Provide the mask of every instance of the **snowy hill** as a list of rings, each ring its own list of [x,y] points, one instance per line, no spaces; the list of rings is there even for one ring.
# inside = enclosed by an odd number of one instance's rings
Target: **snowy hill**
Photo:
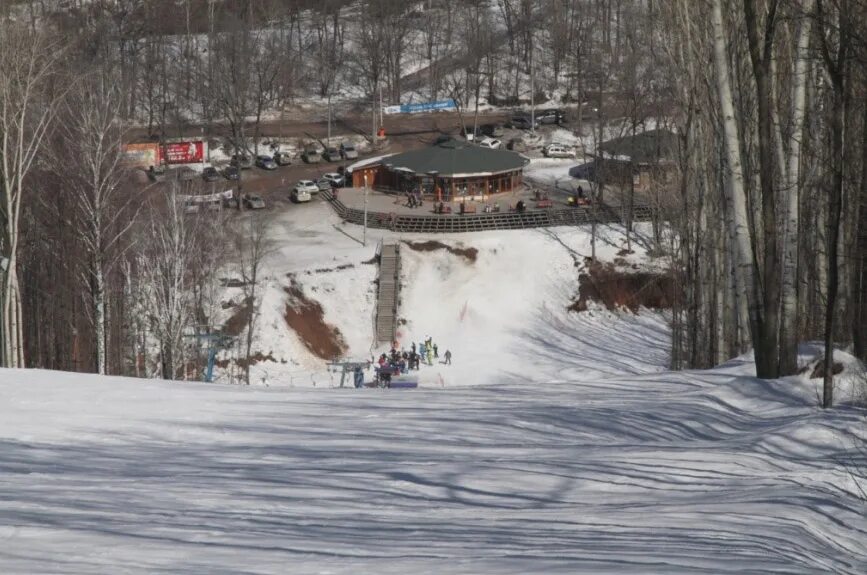
[[[268,271],[254,350],[274,359],[253,365],[251,382],[277,386],[334,386],[340,381],[326,372],[326,360],[313,352],[302,334],[288,326],[285,318],[290,284],[322,309],[322,321],[342,335],[345,359],[364,360],[388,348],[373,346],[373,318],[376,295],[376,245],[383,239],[400,242],[402,258],[400,317],[406,322],[398,331],[399,344],[406,348],[431,336],[442,352],[449,348],[455,357],[453,366],[436,365],[421,370],[421,385],[455,386],[524,381],[572,380],[598,374],[656,372],[668,366],[669,332],[665,315],[645,310],[637,314],[623,314],[599,309],[582,315],[565,311],[575,298],[584,257],[591,254],[589,230],[575,228],[437,235],[433,238],[414,234],[395,235],[383,230],[368,230],[368,246],[361,246],[361,228],[343,224],[327,205],[316,203],[279,212],[271,225],[276,249],[267,262]],[[600,228],[597,252],[601,261],[614,261],[623,245],[623,235],[616,228]],[[636,254],[619,258],[627,265],[648,265],[643,247],[635,245]],[[229,289],[225,298],[239,300],[240,290]],[[462,253],[473,252],[472,259]]]
[[[746,375],[753,366],[735,362],[713,371],[595,378],[578,383],[528,385],[517,381],[501,385],[402,391],[266,388],[132,380],[35,371],[0,371],[0,572],[7,574],[60,573],[593,573],[864,573],[867,568],[867,514],[845,465],[855,456],[854,441],[864,441],[863,413],[845,407],[824,413],[815,408],[815,390],[800,380],[766,383]]]
[[[771,382],[757,380],[747,357],[706,372],[667,373],[669,334],[664,313],[645,310],[633,315],[594,307],[583,313],[568,312],[591,237],[581,228],[436,237],[391,237],[402,242],[401,343],[431,337],[454,352],[454,364],[423,367],[419,390],[337,389],[320,356],[322,329],[339,331],[345,357],[370,358],[376,272],[375,247],[384,232],[370,231],[367,247],[359,244],[360,229],[341,225],[324,204],[281,211],[274,220],[276,250],[268,260],[260,324],[253,349],[266,357],[254,366],[252,386],[96,377],[56,372],[0,370],[0,573],[400,574],[565,573],[867,573],[867,508],[856,476],[866,470],[864,412],[847,405],[824,413],[816,408],[816,385],[801,377]],[[622,235],[606,227],[597,246],[601,259],[647,267],[643,252],[621,257]],[[286,317],[301,318],[293,330]]]

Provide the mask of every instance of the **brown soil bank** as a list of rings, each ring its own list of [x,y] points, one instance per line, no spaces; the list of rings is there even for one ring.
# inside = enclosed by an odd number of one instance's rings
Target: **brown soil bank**
[[[635,312],[640,307],[656,309],[667,309],[671,307],[674,295],[674,282],[671,275],[646,272],[623,272],[608,264],[592,264],[579,278],[580,285],[578,299],[568,307],[568,311],[586,311],[588,302],[593,301],[603,305],[609,309],[627,308]]]
[[[454,255],[466,258],[471,263],[475,262],[479,251],[475,248],[459,248],[450,246],[438,241],[431,240],[423,242],[417,242],[403,241],[406,245],[415,251],[424,252],[428,252],[443,249]]]
[[[320,304],[305,297],[299,285],[293,280],[292,284],[284,289],[289,296],[285,311],[285,319],[289,327],[297,333],[306,347],[317,357],[328,360],[338,359],[345,353],[347,346],[342,335],[337,328],[324,322],[324,313]]]

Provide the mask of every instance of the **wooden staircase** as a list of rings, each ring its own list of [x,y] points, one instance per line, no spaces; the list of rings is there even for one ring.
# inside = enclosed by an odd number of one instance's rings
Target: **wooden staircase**
[[[379,272],[376,321],[375,326],[376,339],[378,343],[389,343],[395,340],[399,297],[399,286],[400,258],[399,243],[384,243],[381,247],[379,259]]]

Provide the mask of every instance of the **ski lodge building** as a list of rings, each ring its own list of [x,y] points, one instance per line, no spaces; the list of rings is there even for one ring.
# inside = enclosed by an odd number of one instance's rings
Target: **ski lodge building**
[[[514,191],[522,186],[522,171],[529,160],[516,152],[482,147],[468,142],[450,139],[426,148],[387,156],[350,167],[353,187],[360,188],[366,185],[379,190],[402,193],[418,190],[427,195],[439,193],[438,201],[450,201]]]

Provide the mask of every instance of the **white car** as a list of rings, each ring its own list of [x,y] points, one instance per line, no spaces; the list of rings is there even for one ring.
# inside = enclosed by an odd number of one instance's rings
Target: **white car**
[[[307,202],[311,200],[312,194],[320,192],[316,183],[310,180],[300,180],[293,188],[290,196],[292,200],[299,203],[303,202]]]
[[[559,144],[548,144],[543,150],[544,155],[549,158],[575,158],[575,152],[566,146]]]
[[[497,149],[501,148],[502,144],[500,140],[492,138],[486,138],[482,140],[477,144],[481,147],[492,149]]]
[[[318,194],[319,188],[316,182],[311,180],[301,180],[296,183],[293,189],[302,190],[312,194]]]

